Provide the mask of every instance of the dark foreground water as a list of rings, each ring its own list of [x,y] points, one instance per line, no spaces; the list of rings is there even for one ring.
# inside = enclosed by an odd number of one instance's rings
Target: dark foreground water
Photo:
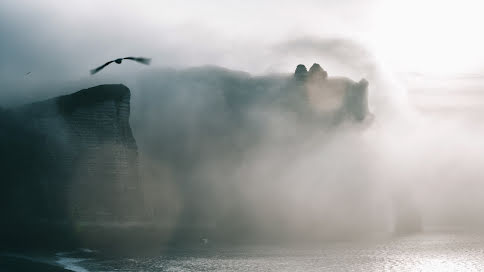
[[[93,252],[85,250],[67,253],[58,253],[54,259],[57,264],[74,271],[210,271],[340,271],[484,271],[484,235],[478,235],[447,233],[430,233],[402,237],[398,237],[361,242],[333,242],[318,246],[294,247],[282,247],[268,246],[227,248],[208,245],[190,249],[161,249],[157,253],[142,257],[108,257],[99,252]]]

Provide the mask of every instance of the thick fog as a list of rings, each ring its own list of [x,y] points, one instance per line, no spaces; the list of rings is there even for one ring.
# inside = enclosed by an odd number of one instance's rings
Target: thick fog
[[[482,105],[453,104],[464,92],[471,93],[469,100],[482,100],[480,81],[426,80],[424,85],[412,71],[402,71],[405,65],[395,66],[388,57],[388,48],[379,52],[378,41],[364,35],[373,23],[371,16],[378,13],[378,1],[348,1],[250,2],[244,5],[230,2],[243,10],[238,14],[225,3],[214,1],[207,5],[192,1],[178,3],[141,1],[137,4],[117,1],[79,2],[68,6],[57,1],[6,1],[0,5],[0,32],[4,35],[0,44],[0,106],[6,108],[49,98],[100,84],[123,83],[132,91],[131,124],[139,149],[141,177],[144,188],[147,213],[169,229],[197,226],[205,228],[220,228],[228,234],[250,232],[272,235],[316,236],[322,238],[367,232],[393,232],[396,224],[411,225],[421,220],[424,228],[465,227],[481,227],[484,208],[484,175],[481,169],[484,157]],[[290,83],[295,67],[301,63],[309,68],[315,61],[321,65],[331,77],[347,77],[355,81],[365,78],[369,81],[369,106],[372,117],[362,123],[348,121],[335,124],[323,119],[315,120],[301,116],[300,112],[318,106],[311,100],[308,109],[301,109],[294,97],[297,88]],[[89,70],[112,59],[131,55],[153,57],[152,67],[126,62],[108,67],[97,75],[89,76]],[[444,107],[435,101],[446,100]],[[418,100],[423,94],[428,100]]]

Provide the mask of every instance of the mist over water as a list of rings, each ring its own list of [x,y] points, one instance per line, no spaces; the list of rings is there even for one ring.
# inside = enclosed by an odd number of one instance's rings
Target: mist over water
[[[114,270],[119,271],[145,270],[152,271],[203,271],[207,270],[214,271],[346,271],[351,270],[360,271],[482,271],[482,237],[473,235],[435,233],[410,236],[393,239],[359,243],[327,243],[315,248],[238,247],[226,249],[185,251],[170,253],[166,252],[160,256],[148,256],[120,259],[108,259],[102,262],[81,262],[82,265],[92,271]]]
[[[326,62],[356,80],[365,77],[369,82],[369,104],[372,120],[359,124],[345,122],[338,125],[322,120],[317,124],[295,114],[287,101],[274,100],[280,92],[294,93],[294,88],[287,85],[293,71],[282,74],[255,75],[212,67],[181,69],[162,68],[139,71],[134,77],[126,73],[122,77],[107,75],[75,81],[51,83],[33,76],[16,85],[7,86],[3,106],[15,105],[40,100],[109,81],[125,83],[132,90],[132,105],[131,124],[139,147],[141,175],[144,180],[147,206],[154,207],[151,213],[175,232],[177,226],[194,225],[210,228],[224,223],[231,232],[263,230],[266,235],[307,235],[322,238],[370,232],[393,232],[402,206],[412,215],[407,220],[422,219],[423,228],[480,227],[482,207],[480,163],[484,146],[478,142],[484,131],[475,118],[443,112],[420,112],[413,106],[406,90],[364,47],[353,41],[341,39],[311,39],[305,38],[274,46],[274,55],[282,62],[304,63],[309,66],[315,59],[333,76],[332,71],[324,66]],[[294,52],[287,62],[280,54],[279,50]]]
[[[481,1],[393,0],[207,1],[125,1],[107,0],[59,1],[0,0],[0,105],[1,209],[5,214],[0,229],[0,270],[21,267],[84,271],[482,271],[484,267],[484,181],[484,114],[484,76]],[[122,97],[101,96],[103,103],[84,103],[75,118],[50,117],[32,122],[18,110],[31,108],[30,104],[106,84],[93,90],[121,92]],[[110,60],[127,57],[152,58],[150,67],[134,62],[112,63],[94,76],[88,72]],[[55,99],[36,110],[50,109],[55,114]],[[73,110],[79,105],[68,95]],[[95,101],[98,93],[89,93]]]
[[[146,96],[144,101],[171,101],[161,107],[140,106],[145,112],[140,119],[149,120],[150,115],[158,121],[137,127],[135,116],[133,124],[143,158],[150,166],[150,179],[162,180],[159,191],[170,191],[161,206],[172,207],[170,217],[185,223],[184,216],[191,219],[187,222],[204,225],[232,223],[226,227],[236,233],[263,230],[263,234],[327,239],[345,235],[372,232],[394,232],[397,224],[421,225],[425,228],[476,228],[480,226],[480,150],[478,139],[482,132],[479,126],[437,115],[427,116],[418,112],[410,105],[404,89],[390,77],[380,73],[376,64],[372,64],[368,76],[370,83],[370,109],[375,118],[370,122],[362,124],[343,123],[337,126],[321,121],[318,125],[299,119],[286,107],[251,104],[244,106],[236,124],[226,115],[233,110],[220,93],[227,88],[235,88],[242,92],[263,89],[268,90],[281,88],[284,84],[284,76],[251,77],[247,74],[231,74],[226,71],[209,68],[156,72],[158,83],[152,84],[147,76],[140,80],[140,93]],[[188,176],[176,180],[176,171],[159,154],[167,156],[186,155],[190,163]],[[148,144],[152,136],[151,142],[170,137],[172,147],[182,142],[196,149],[186,152],[167,153]],[[218,79],[226,77],[235,77],[235,81],[225,86]],[[183,213],[195,206],[196,213]],[[151,93],[164,91],[168,92],[151,97]],[[177,99],[170,100],[174,92]]]

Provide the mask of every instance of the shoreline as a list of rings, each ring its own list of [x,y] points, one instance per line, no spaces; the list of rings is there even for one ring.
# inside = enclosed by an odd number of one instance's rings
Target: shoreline
[[[29,272],[33,271],[38,272],[71,272],[75,270],[66,269],[63,265],[54,261],[53,262],[36,259],[19,255],[0,255],[0,267],[2,271],[7,272]]]

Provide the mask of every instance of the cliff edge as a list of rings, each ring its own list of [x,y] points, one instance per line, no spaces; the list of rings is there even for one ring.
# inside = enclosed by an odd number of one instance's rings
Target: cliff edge
[[[348,118],[355,121],[362,121],[369,116],[368,97],[368,88],[369,82],[365,79],[361,79],[358,83],[347,78],[339,77],[328,77],[328,73],[317,63],[314,63],[308,71],[305,66],[301,64],[297,66],[294,75],[295,80],[301,82],[304,86],[304,91],[310,106],[315,114],[332,114],[339,119],[344,118]]]
[[[13,214],[12,222],[56,222],[102,220],[108,221],[134,218],[142,213],[143,202],[138,170],[138,155],[137,146],[129,124],[130,108],[130,91],[125,85],[100,85],[68,95],[26,105],[1,113],[0,124],[4,133],[0,134],[3,152],[0,156],[0,162],[6,174],[3,184],[5,189],[2,193],[3,204],[0,208],[8,214]]]

